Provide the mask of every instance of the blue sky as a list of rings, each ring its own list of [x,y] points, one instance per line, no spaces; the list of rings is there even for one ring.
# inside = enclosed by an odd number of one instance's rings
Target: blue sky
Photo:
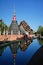
[[[0,0],[0,19],[3,19],[4,23],[7,23],[5,24],[10,25],[12,21],[12,18],[14,14],[14,9],[16,6],[16,15],[18,23],[19,24],[21,20],[25,20],[31,28],[35,31],[37,30],[39,25],[43,26],[43,0]]]

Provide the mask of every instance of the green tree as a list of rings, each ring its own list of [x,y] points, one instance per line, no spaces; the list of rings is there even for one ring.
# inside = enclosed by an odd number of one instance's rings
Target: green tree
[[[41,26],[40,25],[37,31],[37,33],[41,34],[43,37],[43,27]]]
[[[4,31],[5,29],[5,31],[9,29],[9,27],[2,21],[4,20],[0,20],[0,30],[2,35]]]

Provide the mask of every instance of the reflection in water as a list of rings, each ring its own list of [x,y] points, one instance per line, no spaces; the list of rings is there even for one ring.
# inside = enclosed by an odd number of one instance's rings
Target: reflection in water
[[[27,40],[27,42],[25,40],[22,40],[22,42],[19,42],[19,43],[13,43],[13,44],[9,45],[9,47],[4,47],[2,49],[0,49],[1,51],[0,51],[0,55],[2,55],[2,58],[3,58],[3,56],[5,55],[7,60],[5,61],[3,61],[7,63],[7,61],[9,59],[12,57],[14,61],[14,65],[18,65],[19,64],[19,65],[23,65],[28,62],[28,61],[40,46],[39,45],[36,39],[36,40],[32,42],[32,40]],[[13,61],[11,61],[12,63]],[[5,53],[4,50],[5,50]],[[8,49],[6,50],[6,49]],[[4,53],[4,55],[3,54]],[[1,60],[1,58],[0,59]],[[32,43],[32,44],[31,44]],[[2,52],[3,52],[3,53]],[[7,54],[6,54],[7,53]],[[13,56],[13,57],[12,56]],[[10,62],[10,61],[9,61]]]
[[[43,45],[43,39],[38,39],[39,44],[42,45]]]
[[[3,48],[0,48],[0,56],[1,56],[4,50],[4,46]]]
[[[2,56],[2,54],[6,48],[7,47],[1,47],[0,50],[0,56]]]
[[[33,41],[29,40],[27,42],[23,40],[21,41],[23,42],[15,43],[11,42],[14,44],[9,45],[9,46],[11,50],[14,61],[14,65],[16,65],[16,56],[18,48],[20,47],[21,50],[24,51],[27,49],[28,45],[31,45],[29,44]],[[1,51],[0,50],[0,54],[1,56],[3,52],[4,54],[4,48],[5,50],[7,46],[5,47],[4,47],[0,49]],[[7,52],[7,51],[6,50],[6,52]],[[6,55],[6,57],[7,57],[7,56]]]
[[[0,55],[0,65],[14,65],[14,63],[11,51],[9,47],[6,47],[3,52],[2,55],[1,57]]]
[[[27,48],[32,42],[33,41],[29,40],[26,42],[27,41],[22,41],[20,44],[20,49],[23,51],[25,51]]]
[[[30,40],[27,41],[27,44],[23,39],[22,42],[16,43],[10,45],[10,49],[11,49],[14,60],[14,65],[16,65],[16,56],[18,48],[20,47],[21,50],[24,51],[26,50],[28,46],[32,41]]]
[[[10,45],[10,49],[11,49],[14,60],[14,65],[15,65],[16,60],[16,56],[17,52],[19,46],[18,43],[15,43]]]
[[[40,47],[40,45],[39,45],[37,40],[38,39],[34,40],[33,41],[28,47],[27,45],[27,49],[25,51],[21,51],[20,47],[17,52],[16,59],[16,65],[26,65],[30,59],[31,59],[34,54]],[[22,42],[22,44],[23,44],[23,43]]]

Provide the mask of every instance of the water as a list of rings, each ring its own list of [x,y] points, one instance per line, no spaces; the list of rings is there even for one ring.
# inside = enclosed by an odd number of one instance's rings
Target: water
[[[0,56],[0,65],[15,65],[13,64],[14,62],[11,51],[9,47],[8,47],[6,48],[5,48],[2,54],[2,56]]]
[[[43,42],[40,41],[42,40],[38,40],[36,39],[34,40],[33,41],[33,42],[29,44],[28,45],[23,42],[21,43],[16,43],[9,45],[11,46],[5,46],[7,47],[0,48],[0,65],[26,65],[30,59],[31,59],[34,54],[43,44]]]

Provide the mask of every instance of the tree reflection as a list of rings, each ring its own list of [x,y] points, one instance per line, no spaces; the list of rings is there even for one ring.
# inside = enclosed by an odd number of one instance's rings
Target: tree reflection
[[[39,44],[42,45],[43,45],[43,39],[38,39]]]
[[[1,47],[3,48],[0,48],[0,56],[2,56],[2,54],[4,51],[5,47]]]

